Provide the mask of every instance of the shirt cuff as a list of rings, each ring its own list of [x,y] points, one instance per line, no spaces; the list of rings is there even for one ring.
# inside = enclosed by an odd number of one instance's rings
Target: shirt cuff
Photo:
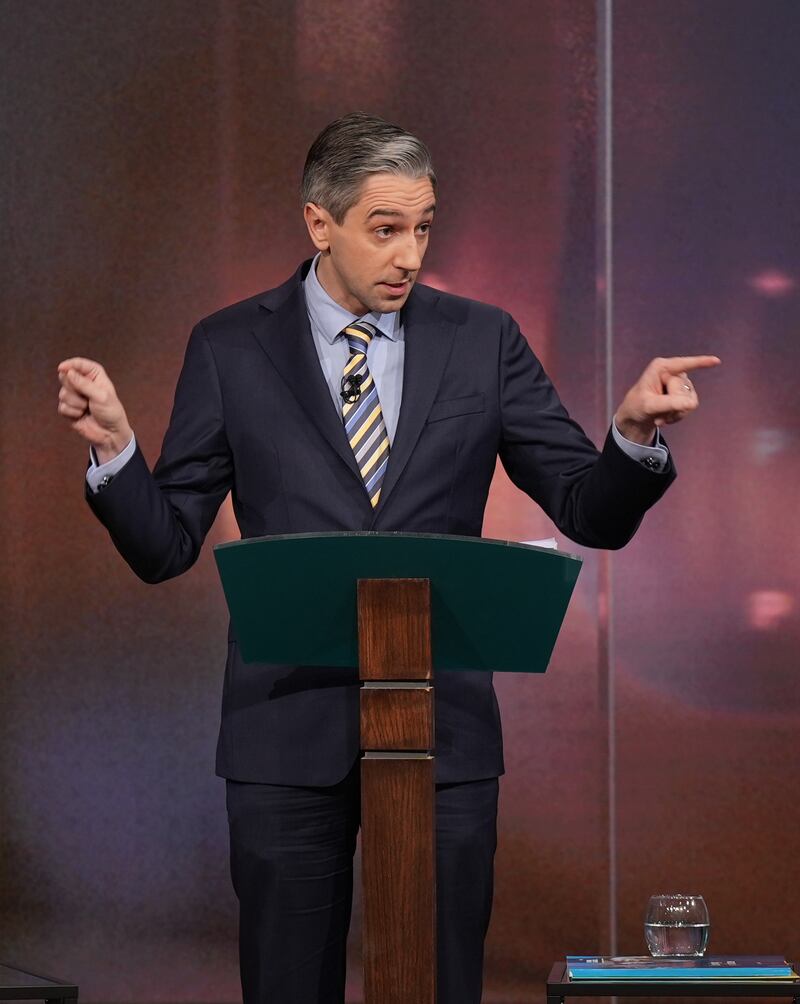
[[[98,464],[96,453],[93,446],[89,448],[90,462],[86,474],[86,481],[92,494],[96,494],[108,485],[134,455],[136,448],[135,435],[133,435],[127,446],[115,457],[103,464]]]
[[[669,464],[669,453],[668,449],[661,439],[660,430],[656,430],[655,442],[649,446],[645,446],[632,442],[622,435],[616,427],[616,423],[612,419],[612,435],[617,446],[629,457],[654,472],[663,472]]]

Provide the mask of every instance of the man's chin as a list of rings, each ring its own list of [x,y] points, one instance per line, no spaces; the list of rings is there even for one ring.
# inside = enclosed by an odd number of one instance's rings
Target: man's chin
[[[378,290],[378,295],[376,299],[375,311],[381,313],[389,313],[398,311],[403,307],[408,298],[413,287],[413,280],[411,280],[395,291],[387,284],[380,284]]]

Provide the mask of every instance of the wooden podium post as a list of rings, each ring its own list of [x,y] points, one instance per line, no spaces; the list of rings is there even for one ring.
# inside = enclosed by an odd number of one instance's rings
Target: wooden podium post
[[[430,583],[429,579],[363,579],[358,581],[358,623],[361,711],[362,866],[364,895],[363,943],[365,1004],[436,1004],[436,942],[434,734],[431,641]]]

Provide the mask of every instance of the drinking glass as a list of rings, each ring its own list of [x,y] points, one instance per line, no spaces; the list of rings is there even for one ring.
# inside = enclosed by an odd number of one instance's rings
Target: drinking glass
[[[647,946],[652,957],[699,957],[704,954],[708,941],[710,925],[707,907],[702,896],[683,894],[660,894],[651,897],[647,906],[644,928]]]

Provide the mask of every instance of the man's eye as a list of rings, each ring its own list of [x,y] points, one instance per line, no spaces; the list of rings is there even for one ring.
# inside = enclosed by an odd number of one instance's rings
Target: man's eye
[[[419,225],[417,229],[418,233],[425,235],[430,231],[431,227],[431,223],[424,223]]]
[[[388,227],[383,227],[377,228],[375,232],[379,237],[386,238],[390,236],[392,232],[392,228],[387,226]]]

